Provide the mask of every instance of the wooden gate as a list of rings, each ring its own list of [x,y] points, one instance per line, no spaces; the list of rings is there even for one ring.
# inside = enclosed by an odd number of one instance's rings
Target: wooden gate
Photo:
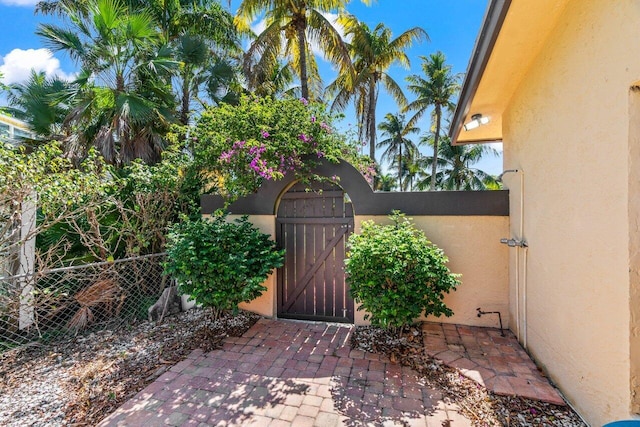
[[[278,270],[278,317],[286,318],[354,323],[354,304],[345,281],[344,264],[346,241],[354,226],[352,204],[346,200],[344,191],[336,185],[328,183],[317,183],[312,185],[312,190],[308,192],[306,184],[297,183],[282,198],[278,209],[277,218],[276,239],[280,246],[286,250],[286,257],[284,266]]]

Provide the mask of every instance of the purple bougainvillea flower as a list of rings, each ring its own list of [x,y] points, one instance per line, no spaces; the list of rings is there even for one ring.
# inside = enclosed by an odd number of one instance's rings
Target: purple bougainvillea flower
[[[316,118],[315,116],[311,116],[311,122],[314,123],[316,122]]]
[[[332,130],[330,126],[327,123],[323,122],[320,125],[321,128],[330,133]]]
[[[264,130],[263,131],[262,129],[261,134],[263,138],[268,138],[270,135],[268,131]]]
[[[249,148],[249,154],[255,156],[257,157],[255,158],[259,158],[260,155],[266,151],[266,146],[263,144],[262,144],[258,147],[254,146]]]
[[[305,133],[299,135],[299,139],[306,143],[310,142],[311,140]]]
[[[224,162],[229,163],[231,160],[232,155],[233,157],[233,151],[228,151],[230,152],[224,152],[219,156],[219,160]]]
[[[300,97],[300,101],[303,105],[307,106],[308,104],[308,100],[306,98],[302,97],[301,99]]]

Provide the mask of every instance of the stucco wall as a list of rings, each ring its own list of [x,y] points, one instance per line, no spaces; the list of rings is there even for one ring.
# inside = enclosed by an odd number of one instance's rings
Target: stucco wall
[[[254,312],[264,316],[271,317],[275,316],[276,312],[276,276],[274,271],[263,284],[267,289],[260,297],[248,303],[241,303],[239,306],[240,308]],[[275,240],[275,215],[253,215],[249,218],[251,223],[257,227],[262,232],[269,235]],[[242,215],[229,215],[229,219],[239,218]]]
[[[475,308],[480,307],[486,311],[501,311],[506,328],[508,320],[508,249],[498,241],[507,235],[509,222],[508,217],[485,217],[471,216],[467,217],[449,216],[427,217],[413,217],[417,226],[425,231],[430,240],[444,250],[450,260],[449,266],[452,272],[462,274],[462,285],[454,292],[448,295],[445,301],[453,310],[455,315],[449,318],[429,319],[443,322],[482,326],[498,327],[498,317],[489,315],[478,319]],[[261,297],[240,307],[267,316],[276,316],[276,278],[274,273],[264,285],[269,289]],[[260,230],[275,237],[275,216],[264,215],[254,215],[249,218]],[[378,223],[389,223],[388,218],[383,216],[369,217],[355,216],[355,230],[359,231],[362,220],[371,219]],[[355,324],[366,324],[363,318],[364,312],[357,310]]]
[[[503,119],[505,169],[517,168],[523,171],[524,193],[520,192],[520,176],[504,176],[511,191],[511,234],[517,236],[520,226],[520,196],[524,194],[524,238],[528,241],[527,270],[521,276],[521,285],[526,275],[526,333],[528,349],[587,421],[595,425],[630,416],[630,302],[629,211],[638,210],[637,196],[629,196],[629,87],[640,75],[640,2],[629,0],[574,0],[569,3],[541,53],[534,62],[511,101]],[[515,294],[515,251],[511,251],[511,295]],[[519,269],[524,267],[524,253],[521,249]]]

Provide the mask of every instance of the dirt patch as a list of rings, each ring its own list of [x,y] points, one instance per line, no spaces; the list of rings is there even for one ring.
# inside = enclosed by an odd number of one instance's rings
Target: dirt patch
[[[424,377],[428,384],[442,390],[448,400],[458,406],[460,412],[474,422],[474,426],[572,426],[586,426],[577,414],[567,406],[560,406],[518,397],[508,397],[496,395],[477,383],[463,376],[460,372],[425,354],[422,339],[421,325],[416,325],[404,330],[401,335],[380,328],[370,327],[357,327],[352,334],[352,348],[386,355],[393,361],[412,368]]]
[[[250,312],[241,312],[237,317],[228,316],[214,322],[205,310],[195,309],[166,319],[160,324],[145,322],[114,331],[107,330],[79,336],[68,342],[45,346],[34,344],[0,354],[0,426],[93,426],[138,392],[173,365],[183,359],[194,349],[200,348],[207,352],[219,347],[226,336],[242,336],[260,317]]]

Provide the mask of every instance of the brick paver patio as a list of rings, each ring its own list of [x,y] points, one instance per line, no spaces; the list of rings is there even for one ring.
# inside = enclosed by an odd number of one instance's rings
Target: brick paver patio
[[[196,350],[185,360],[177,364],[103,421],[100,426],[203,426],[216,425],[294,426],[385,425],[454,427],[471,425],[470,421],[459,414],[455,405],[445,403],[441,392],[426,387],[413,370],[390,362],[386,357],[351,349],[348,341],[352,327],[343,325],[263,320],[254,325],[242,338],[228,338],[222,349],[205,354]]]
[[[426,353],[450,366],[457,368],[466,376],[483,385],[499,395],[517,395],[528,398],[553,403],[559,405],[566,405],[558,392],[541,373],[510,331],[503,331],[506,336],[502,337],[498,329],[474,327],[451,324],[430,323],[423,323],[423,336]]]
[[[99,426],[249,426],[327,426],[388,425],[446,427],[470,426],[471,422],[460,414],[455,404],[445,402],[440,391],[427,387],[413,370],[390,362],[386,357],[351,349],[348,343],[352,326],[261,319],[242,338],[226,338],[223,348],[205,354],[196,350],[185,360],[175,365],[103,421]],[[423,330],[426,353],[458,369],[464,374],[499,394],[514,394],[564,405],[562,398],[539,371],[509,331],[504,338],[497,329],[434,323],[424,323]]]

